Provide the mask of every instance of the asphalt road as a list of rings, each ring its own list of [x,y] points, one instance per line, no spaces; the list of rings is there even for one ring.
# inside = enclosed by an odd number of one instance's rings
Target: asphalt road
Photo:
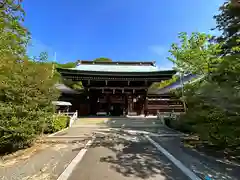
[[[112,130],[108,132],[98,132],[97,137],[92,146],[87,152],[80,163],[78,163],[70,177],[69,180],[77,180],[81,179],[88,180],[139,180],[143,179],[148,180],[186,180],[191,179],[165,155],[151,143],[147,140],[145,135],[141,134],[137,134]],[[200,179],[204,179],[208,176],[210,176],[212,180],[235,180],[240,179],[240,167],[235,165],[231,165],[219,162],[215,159],[201,154],[183,146],[181,142],[181,135],[175,131],[164,127],[156,129],[145,129],[141,128],[139,129],[135,128],[134,130],[145,130],[153,133],[157,133],[161,136],[148,136],[180,162],[184,166]],[[170,136],[173,134],[178,136]]]
[[[211,180],[239,180],[240,178],[240,166],[222,163],[217,160],[219,159],[208,157],[204,155],[192,150],[192,149],[184,147],[182,143],[181,142],[181,138],[179,137],[150,137],[170,153],[177,159],[182,162],[185,166],[195,173],[198,176],[203,179],[207,176],[211,176]]]
[[[0,164],[0,180],[56,180],[72,160],[77,154],[82,146],[79,144],[41,144],[37,146],[30,148],[31,151],[25,153],[21,156],[12,159]]]
[[[96,139],[91,147],[83,158],[81,162],[76,166],[73,172],[69,178],[69,180],[77,180],[81,179],[88,180],[143,180],[141,179],[150,180],[188,180],[188,179],[181,170],[176,167],[171,161],[154,147],[144,136],[138,135],[137,136],[122,132],[110,132],[106,135],[101,137],[98,134]]]
[[[155,180],[186,180],[190,179],[179,165],[163,152],[149,141],[148,136],[159,145],[163,149],[175,158],[183,166],[203,180],[208,175],[212,176],[211,180],[236,180],[240,179],[240,166],[218,162],[217,159],[211,158],[183,146],[181,142],[182,134],[163,126],[155,128],[125,128],[124,130],[95,128],[72,128],[57,134],[58,137],[66,138],[78,136],[84,139],[79,142],[67,144],[43,144],[34,151],[30,151],[22,156],[0,164],[0,179],[20,179],[57,180],[60,175],[65,171],[72,161],[82,150],[88,140],[95,136],[92,146],[88,147],[86,153],[81,160],[72,170],[68,180]],[[147,135],[142,132],[149,132]],[[56,137],[51,137],[51,138],[56,139]]]

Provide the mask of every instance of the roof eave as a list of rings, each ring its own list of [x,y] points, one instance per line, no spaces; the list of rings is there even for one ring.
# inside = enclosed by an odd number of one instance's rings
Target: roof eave
[[[169,70],[157,71],[139,72],[122,72],[100,71],[86,71],[75,69],[57,68],[57,70],[61,73],[69,73],[75,75],[81,75],[85,74],[90,75],[100,75],[121,76],[126,75],[141,76],[150,76],[155,75],[153,76],[160,75],[172,75],[176,74],[176,71],[174,70]]]

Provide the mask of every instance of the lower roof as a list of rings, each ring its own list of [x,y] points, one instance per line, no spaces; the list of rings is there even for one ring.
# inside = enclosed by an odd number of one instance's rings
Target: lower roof
[[[61,84],[55,84],[56,89],[58,89],[61,93],[72,94],[77,94],[80,92],[78,91],[77,91],[66,86],[67,85]]]
[[[63,101],[52,101],[53,106],[54,105],[61,106],[71,106],[73,105],[69,102]]]

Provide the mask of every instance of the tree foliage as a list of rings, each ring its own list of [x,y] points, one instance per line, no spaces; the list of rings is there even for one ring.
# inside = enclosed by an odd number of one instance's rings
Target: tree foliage
[[[217,29],[222,32],[221,36],[217,38],[218,42],[222,42],[224,44],[223,47],[223,54],[231,54],[236,51],[231,48],[235,47],[239,47],[240,45],[239,36],[240,38],[240,5],[239,1],[235,0],[228,0],[219,8],[220,12],[219,14],[214,16],[214,18],[216,21],[217,25],[216,29]]]
[[[1,132],[2,136],[0,138],[0,149],[9,150],[16,148],[14,146],[18,145],[21,147],[28,143],[37,135],[44,131],[46,119],[51,118],[54,112],[54,108],[52,104],[52,101],[57,99],[59,92],[55,89],[54,85],[56,81],[55,76],[52,76],[52,66],[46,63],[32,62],[27,59],[23,59],[20,63],[9,63],[10,61],[5,61],[5,64],[1,64],[1,74],[0,78],[2,82],[0,86],[0,101],[1,113],[0,118],[2,131]],[[18,141],[13,144],[12,145],[12,141]]]
[[[67,86],[75,90],[82,90],[84,88],[82,82],[80,81],[74,81],[67,79],[62,81],[64,82],[63,83]]]
[[[205,75],[209,78],[211,73],[212,73],[216,70],[217,66],[223,59],[218,55],[221,51],[221,44],[216,42],[212,41],[213,36],[203,33],[195,32],[189,35],[185,32],[182,32],[178,35],[180,43],[173,43],[169,51],[172,56],[167,58],[175,64],[174,69],[181,74],[190,74]],[[163,88],[177,81],[180,77],[174,76],[170,79],[154,85],[154,87]]]
[[[168,86],[169,85],[170,85],[176,82],[179,78],[179,76],[175,75],[173,75],[171,79],[162,81],[163,82],[157,83],[153,83],[153,85],[149,88],[152,89],[160,89]]]
[[[54,63],[56,64],[56,67],[61,68],[75,68],[77,64],[77,62],[70,62],[62,64],[58,63]]]
[[[14,1],[5,1],[5,3],[0,5],[0,51],[1,56],[0,61],[0,112],[0,153],[9,152],[19,148],[23,148],[27,145],[31,144],[32,140],[38,135],[42,133],[47,126],[47,122],[51,122],[54,109],[52,101],[57,99],[59,94],[54,85],[56,82],[58,77],[53,71],[52,63],[46,63],[47,56],[45,52],[41,54],[37,61],[33,61],[28,58],[26,54],[26,48],[30,34],[22,25],[25,14],[20,4],[19,4]]]
[[[23,24],[25,13],[21,5],[19,2],[8,0],[3,3],[2,2],[0,9],[0,20],[1,18],[0,25],[0,53],[1,55],[6,54],[10,54],[18,57],[21,56],[25,55],[27,43],[28,43],[30,36],[30,35],[29,31],[25,28],[24,28],[22,24]]]
[[[75,82],[77,81],[65,80],[63,80],[63,83],[67,86],[75,90],[82,90],[83,88],[82,82],[80,81]],[[77,66],[77,62],[69,62],[64,64],[56,63],[56,67],[61,68],[75,68]]]
[[[171,51],[170,51],[174,57],[173,61],[176,62],[177,69],[185,72],[201,74],[208,76],[203,81],[199,81],[193,84],[188,84],[184,86],[184,94],[188,109],[187,114],[182,115],[178,124],[178,129],[197,134],[204,143],[218,148],[223,149],[227,152],[231,152],[240,153],[240,152],[236,152],[236,147],[240,147],[240,115],[239,117],[240,107],[239,103],[240,99],[240,70],[239,41],[238,41],[240,29],[239,18],[239,6],[235,6],[229,1],[223,4],[220,8],[220,14],[214,17],[217,22],[217,28],[222,31],[221,36],[217,38],[218,42],[210,41],[212,37],[208,36],[200,39],[205,41],[207,46],[204,45],[205,43],[200,43],[200,48],[196,47],[191,45],[199,42],[199,38],[188,38],[187,40],[185,33],[180,36],[181,45],[179,46],[173,45]],[[180,90],[176,90],[176,94],[180,95],[181,94]],[[209,65],[214,68],[209,70]],[[201,48],[202,44],[206,48]]]
[[[112,62],[112,60],[108,58],[102,57],[98,58],[94,59],[96,60],[92,60],[95,62]]]
[[[177,71],[184,73],[198,74],[201,75],[205,74],[209,74],[214,71],[216,64],[218,64],[221,60],[221,58],[217,56],[221,51],[221,45],[212,41],[211,42],[212,36],[204,33],[200,33],[196,32],[192,33],[189,37],[186,32],[179,33],[180,45],[176,43],[172,44],[171,49],[168,51],[171,53],[172,57],[167,58],[173,62],[176,66]]]

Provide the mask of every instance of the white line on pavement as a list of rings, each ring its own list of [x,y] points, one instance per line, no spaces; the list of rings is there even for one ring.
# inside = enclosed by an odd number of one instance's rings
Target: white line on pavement
[[[160,133],[162,134],[158,133],[154,133],[146,131],[138,130],[134,130],[118,129],[111,128],[109,129],[101,130],[100,128],[100,131],[96,131],[96,133],[103,134],[107,134],[107,132],[111,133],[111,131],[115,131],[117,132],[121,131],[126,132],[133,135],[147,135],[159,137],[175,137],[188,136],[184,134],[175,133],[177,134],[170,134],[164,133],[166,134]]]
[[[152,136],[165,137],[173,137],[177,136],[178,137],[183,136],[187,136],[182,133],[180,134],[178,133],[174,134],[170,134],[164,133],[166,134],[160,133],[162,134],[158,133],[154,133],[146,131],[136,130],[123,130],[124,132],[128,132],[128,133],[137,135],[138,134],[143,134]]]
[[[171,154],[156,142],[147,135],[144,136],[160,151],[173,163],[187,176],[192,180],[200,180],[200,178],[196,175],[189,169],[178,160]]]
[[[81,161],[88,149],[87,149],[90,145],[91,147],[91,145],[95,139],[95,137],[93,137],[93,139],[88,141],[86,145],[85,144],[85,148],[81,149],[77,155],[70,163],[60,176],[59,176],[57,180],[67,180],[70,176],[77,164]]]

